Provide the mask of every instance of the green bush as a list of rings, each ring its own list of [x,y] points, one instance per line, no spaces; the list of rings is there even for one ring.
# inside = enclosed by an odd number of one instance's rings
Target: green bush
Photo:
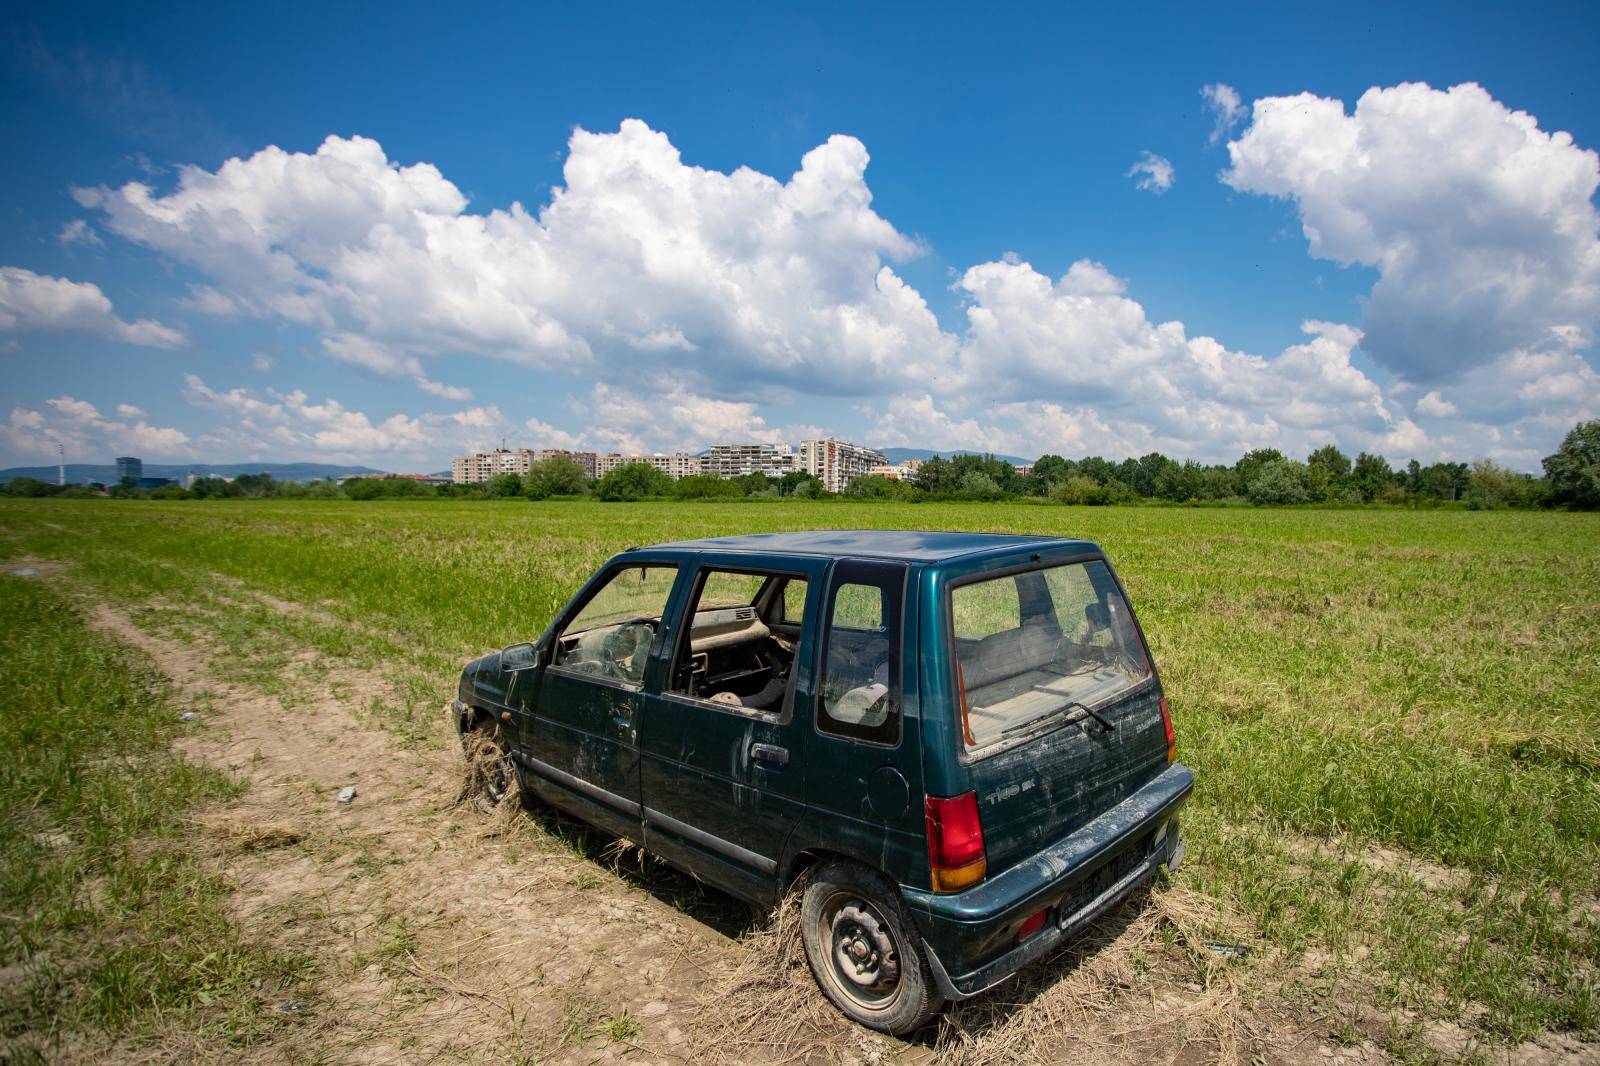
[[[1054,484],[1050,490],[1050,498],[1056,502],[1067,505],[1103,506],[1111,503],[1110,494],[1107,489],[1092,478],[1084,476],[1074,476]]]
[[[673,483],[671,491],[673,496],[680,499],[723,499],[743,497],[746,493],[738,483],[710,474],[701,474],[684,477]]]
[[[553,456],[532,465],[526,479],[525,495],[532,499],[543,499],[553,495],[583,495],[587,490],[587,479],[583,467],[575,460],[562,456]],[[542,486],[543,495],[535,495],[534,485]]]
[[[623,464],[609,471],[599,482],[596,488],[596,495],[600,500],[608,502],[632,502],[656,496],[665,496],[671,494],[673,485],[672,479],[666,474],[647,463],[633,462]]]
[[[1308,485],[1308,472],[1305,465],[1280,458],[1264,462],[1257,469],[1247,488],[1247,497],[1256,505],[1289,505],[1309,502],[1311,495]]]

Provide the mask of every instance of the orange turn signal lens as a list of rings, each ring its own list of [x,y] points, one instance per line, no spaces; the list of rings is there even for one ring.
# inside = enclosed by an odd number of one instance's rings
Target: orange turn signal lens
[[[933,890],[938,893],[953,893],[961,891],[983,880],[986,875],[986,858],[981,858],[967,865],[953,869],[931,868],[930,873]]]

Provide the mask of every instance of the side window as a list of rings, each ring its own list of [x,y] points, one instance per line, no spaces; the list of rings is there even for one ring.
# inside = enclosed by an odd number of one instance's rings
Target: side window
[[[796,626],[803,625],[805,603],[808,587],[807,582],[801,578],[795,578],[786,582],[781,601],[781,621]]]
[[[786,714],[798,651],[793,641],[773,632],[754,605],[776,594],[771,585],[783,581],[804,602],[806,579],[773,573],[707,569],[698,574],[688,616],[690,623],[680,635],[666,691],[738,710],[774,716]]]
[[[827,602],[822,674],[818,700],[817,728],[823,733],[880,743],[893,743],[898,738],[900,725],[900,610],[904,580],[903,568],[843,561],[835,568],[834,584]]]
[[[767,579],[764,575],[728,571],[706,571],[694,610],[696,612],[717,609],[737,608],[752,605]]]
[[[678,572],[675,566],[633,566],[617,570],[578,612],[557,637],[551,666],[632,685],[642,684],[648,654]]]

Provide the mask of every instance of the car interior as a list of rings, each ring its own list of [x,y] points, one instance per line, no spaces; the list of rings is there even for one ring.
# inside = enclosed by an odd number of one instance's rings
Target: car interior
[[[699,580],[685,647],[678,648],[666,692],[732,707],[772,714],[781,713],[793,683],[795,657],[801,638],[807,583],[801,576],[710,570]],[[870,727],[880,724],[889,712],[888,637],[880,622],[869,628],[853,628],[841,622],[829,635],[830,654],[822,699],[830,717],[839,722]],[[660,616],[637,616],[564,633],[557,638],[553,666],[631,685],[641,684]]]
[[[1095,600],[1056,603],[1036,571],[1016,577],[1017,595],[1011,602],[1020,608],[1017,624],[977,637],[956,636],[955,645],[965,696],[965,727],[969,741],[993,739],[1001,730],[1059,707],[1065,702],[1093,703],[1149,673],[1121,597],[1108,583],[1094,590]]]
[[[697,592],[686,647],[679,649],[668,690],[696,699],[771,713],[779,713],[792,683],[795,653],[800,640],[806,584],[803,578],[780,575],[755,575],[713,571],[705,575]]]

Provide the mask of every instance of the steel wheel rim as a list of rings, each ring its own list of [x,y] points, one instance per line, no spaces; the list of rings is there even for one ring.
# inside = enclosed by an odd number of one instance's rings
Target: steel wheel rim
[[[881,1013],[892,1009],[900,997],[904,982],[900,950],[891,927],[878,908],[857,893],[836,892],[826,900],[821,910],[820,930],[827,958],[823,968],[830,982],[840,994],[865,1012]]]

